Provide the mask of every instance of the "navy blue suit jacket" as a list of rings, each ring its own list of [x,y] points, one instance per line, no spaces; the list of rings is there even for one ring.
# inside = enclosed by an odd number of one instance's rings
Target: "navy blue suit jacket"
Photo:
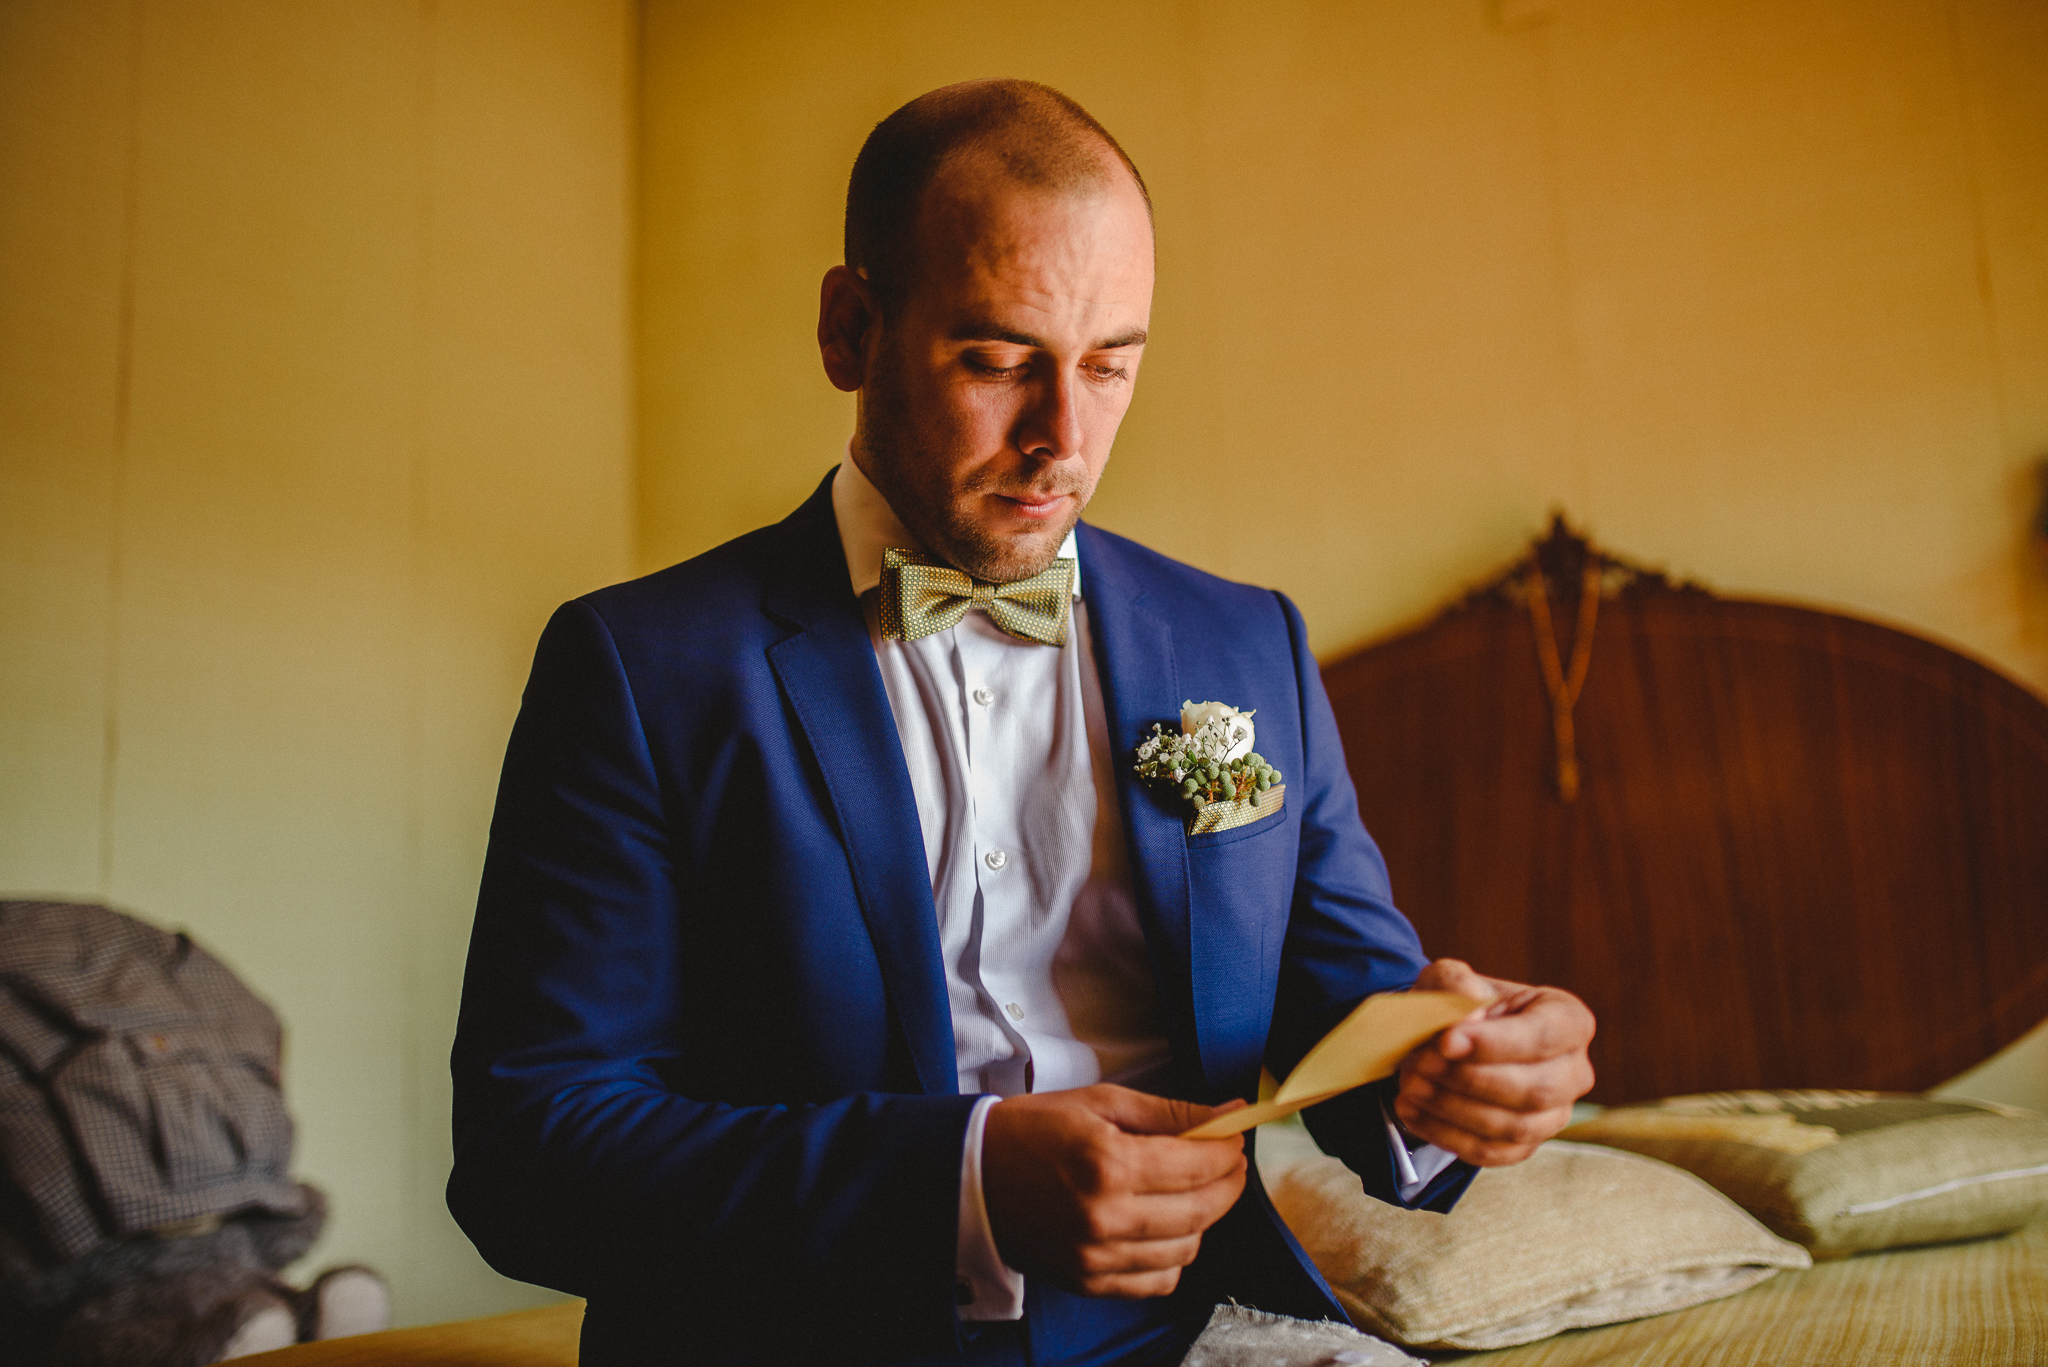
[[[455,1154],[449,1206],[488,1260],[505,1274],[588,1296],[591,1318],[677,1328],[695,1362],[829,1351],[833,1360],[951,1351],[960,1340],[953,1295],[959,1160],[972,1097],[961,1096],[928,871],[908,771],[832,515],[829,480],[791,517],[668,570],[567,603],[545,629],[509,747],[481,887],[453,1059]],[[1084,525],[1079,554],[1113,745],[1127,749],[1191,698],[1257,709],[1258,747],[1287,783],[1282,814],[1222,833],[1188,837],[1178,808],[1118,765],[1134,883],[1182,1096],[1209,1103],[1254,1095],[1262,1063],[1279,1076],[1366,994],[1408,986],[1425,961],[1413,930],[1390,902],[1382,858],[1361,825],[1336,730],[1297,611],[1278,593],[1226,582]],[[1228,1295],[1281,1313],[1340,1318],[1342,1311],[1272,1211],[1254,1173],[1240,1202],[1209,1234],[1180,1294],[1203,1306]],[[1375,1097],[1357,1092],[1310,1113],[1311,1130],[1384,1198],[1396,1200]],[[1460,1164],[1425,1202],[1445,1209],[1470,1175]]]

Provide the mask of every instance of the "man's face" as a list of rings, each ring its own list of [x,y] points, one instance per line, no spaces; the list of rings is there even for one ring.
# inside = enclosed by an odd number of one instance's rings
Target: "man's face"
[[[925,547],[975,577],[1002,583],[1029,576],[1048,566],[1096,488],[1133,391],[1147,330],[1154,277],[1150,220],[1138,191],[1119,165],[1100,187],[1075,193],[1021,187],[968,164],[944,169],[926,196],[920,215],[920,275],[897,310],[870,340],[853,453],[862,468]]]

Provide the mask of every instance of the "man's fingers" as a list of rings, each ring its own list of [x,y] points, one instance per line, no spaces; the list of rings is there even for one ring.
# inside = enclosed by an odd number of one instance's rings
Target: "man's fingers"
[[[1227,1177],[1191,1191],[1157,1195],[1134,1195],[1096,1202],[1087,1209],[1085,1237],[1092,1243],[1114,1243],[1182,1238],[1205,1231],[1234,1204],[1243,1191],[1246,1175],[1241,1169]]]
[[[1237,1143],[1215,1140],[1188,1140],[1163,1136],[1126,1136],[1121,1146],[1118,1174],[1122,1188],[1138,1195],[1190,1193],[1220,1181],[1241,1180],[1246,1164],[1240,1135],[1229,1137]]]
[[[1239,1199],[1248,1176],[1242,1139],[1186,1140],[1177,1133],[1214,1113],[1211,1108],[1167,1101],[1112,1086],[1099,1086],[1073,1091],[1025,1095],[1001,1101],[989,1112],[983,1146],[983,1189],[998,1250],[1013,1268],[1092,1295],[1159,1295],[1173,1290],[1180,1266],[1193,1259],[1201,1234]]]
[[[1593,1015],[1578,998],[1557,988],[1522,989],[1489,1006],[1483,1018],[1464,1020],[1444,1031],[1435,1050],[1423,1050],[1424,1056],[1434,1051],[1448,1061],[1479,1063],[1530,1062],[1550,1059],[1584,1049],[1592,1038],[1595,1026]]]
[[[1130,1274],[1177,1270],[1191,1263],[1199,1252],[1201,1240],[1199,1233],[1170,1239],[1085,1244],[1077,1250],[1076,1275],[1084,1279],[1122,1276]]]
[[[1469,1014],[1460,1025],[1500,1013],[1504,1006],[1516,993],[1530,991],[1524,985],[1485,977],[1461,960],[1446,958],[1433,961],[1422,972],[1414,985],[1414,989],[1455,992],[1487,1003]],[[1462,1057],[1470,1052],[1472,1042],[1454,1026],[1438,1035],[1431,1045],[1452,1059]]]
[[[1513,986],[1486,977],[1478,973],[1463,961],[1451,958],[1434,960],[1422,971],[1414,985],[1415,990],[1447,991],[1459,993],[1483,1000],[1496,996],[1503,986]]]
[[[1423,1085],[1403,1088],[1395,1101],[1395,1111],[1402,1124],[1421,1137],[1426,1137],[1409,1119],[1425,1117],[1483,1140],[1514,1144],[1536,1144],[1548,1139],[1569,1122],[1570,1104],[1528,1110],[1503,1108]]]
[[[1536,1063],[1475,1064],[1463,1061],[1445,1062],[1441,1058],[1419,1057],[1401,1073],[1401,1089],[1405,1092],[1424,1086],[1432,1091],[1464,1097],[1478,1103],[1521,1111],[1537,1111],[1569,1106],[1590,1089],[1594,1080],[1590,1063],[1580,1054]]]
[[[1404,1089],[1394,1102],[1395,1116],[1409,1133],[1480,1166],[1508,1165],[1522,1161],[1570,1122],[1570,1107],[1524,1113],[1480,1104],[1454,1095]]]
[[[1233,1101],[1219,1107],[1209,1107],[1188,1101],[1156,1096],[1112,1084],[1098,1084],[1080,1092],[1091,1110],[1120,1129],[1131,1134],[1177,1136],[1219,1114],[1242,1108],[1243,1101]]]
[[[1094,1156],[1103,1169],[1104,1185],[1143,1194],[1185,1192],[1243,1173],[1243,1138],[1239,1134],[1218,1139],[1186,1140],[1177,1136],[1215,1115],[1242,1108],[1243,1102],[1235,1101],[1213,1108],[1190,1102],[1155,1096],[1112,1085],[1098,1085],[1078,1092],[1088,1108],[1122,1133],[1103,1138],[1102,1152]]]
[[[1488,1003],[1403,1060],[1394,1111],[1403,1126],[1412,1134],[1473,1163],[1490,1166],[1520,1162],[1568,1123],[1571,1103],[1592,1087],[1593,1075],[1586,1051],[1596,1029],[1593,1015],[1578,998],[1563,990],[1485,977],[1458,960],[1438,960],[1427,967],[1415,986],[1491,997]]]
[[[1545,1132],[1529,1139],[1505,1139],[1484,1137],[1406,1104],[1397,1103],[1396,1110],[1404,1127],[1414,1135],[1478,1166],[1502,1166],[1521,1162],[1535,1151],[1541,1141],[1563,1125],[1570,1112],[1555,1113],[1550,1119],[1537,1118]]]

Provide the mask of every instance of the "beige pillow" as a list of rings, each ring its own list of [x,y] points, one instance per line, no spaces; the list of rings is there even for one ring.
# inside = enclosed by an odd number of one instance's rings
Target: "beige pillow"
[[[1692,1171],[1744,1206],[1771,1228],[1824,1258],[1901,1245],[1931,1243],[2007,1232],[2048,1214],[2048,1119],[2012,1108],[1910,1095],[1841,1091],[1758,1091],[1671,1098],[1653,1105],[1612,1109],[1566,1130],[1567,1137],[1643,1153]]]
[[[1779,1239],[1706,1184],[1667,1165],[1595,1146],[1551,1142],[1522,1165],[1482,1171],[1450,1215],[1399,1209],[1365,1195],[1359,1178],[1337,1160],[1316,1154],[1306,1136],[1281,1134],[1277,1146],[1261,1133],[1261,1167],[1274,1203],[1355,1322],[1369,1331],[1416,1348],[1492,1349],[1524,1343],[1573,1329],[1662,1314],[1739,1292],[1785,1269],[1809,1266],[1805,1251]]]

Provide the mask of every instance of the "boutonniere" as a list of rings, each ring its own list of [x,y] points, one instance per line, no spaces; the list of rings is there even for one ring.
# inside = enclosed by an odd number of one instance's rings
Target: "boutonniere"
[[[1280,774],[1252,749],[1255,739],[1254,714],[1219,702],[1189,703],[1183,702],[1180,734],[1167,733],[1161,723],[1136,747],[1134,772],[1151,787],[1177,796],[1188,807],[1187,828],[1190,835],[1231,829],[1279,812],[1285,799]]]

